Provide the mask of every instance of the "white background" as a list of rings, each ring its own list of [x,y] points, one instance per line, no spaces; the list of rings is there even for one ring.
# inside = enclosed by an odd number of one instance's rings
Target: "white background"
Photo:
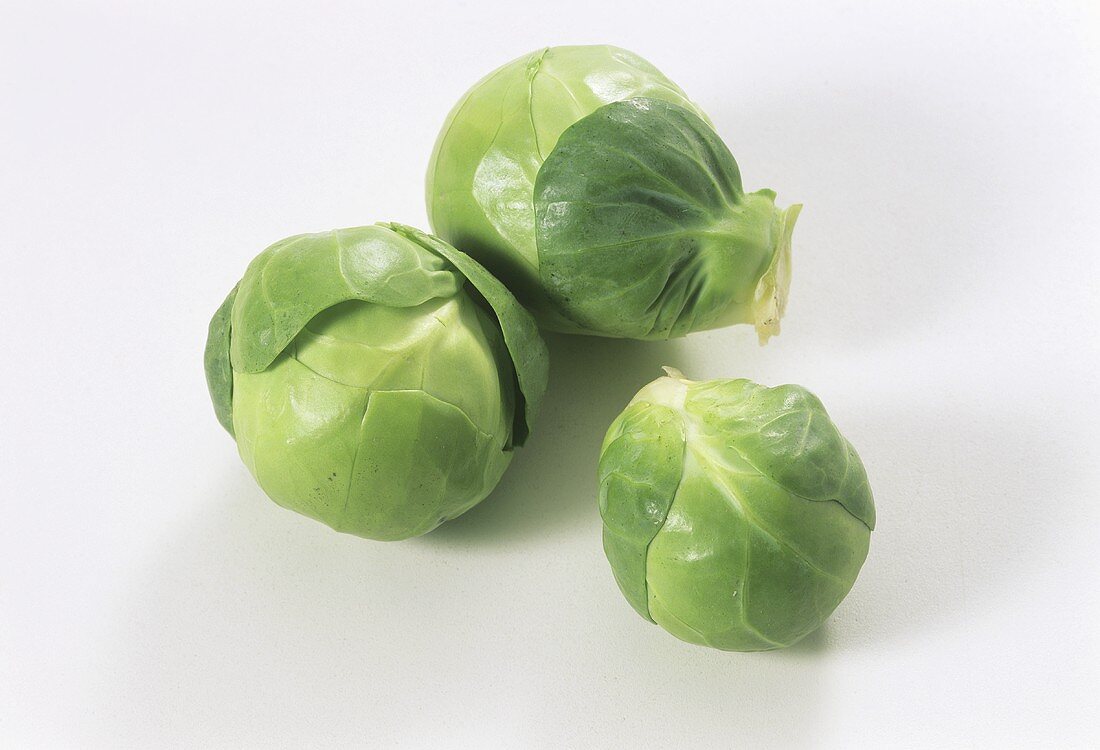
[[[0,743],[6,747],[1074,747],[1097,746],[1098,627],[1098,262],[1100,240],[1100,13],[1086,2],[636,3],[628,8],[559,0],[552,3],[146,3],[5,4],[0,14],[0,304],[4,329],[0,387]],[[201,360],[207,321],[253,255],[283,235],[394,219],[424,226],[423,176],[437,128],[459,94],[489,69],[543,44],[600,42],[621,44],[652,60],[708,111],[739,161],[747,188],[774,187],[782,204],[801,202],[791,303],[782,335],[761,349],[747,326],[655,345],[552,337],[552,384],[537,431],[490,500],[422,540],[385,545],[342,535],[270,504],[251,480],[208,405]],[[599,441],[610,420],[663,363],[697,377],[746,376],[767,384],[798,382],[816,391],[863,457],[875,488],[879,519],[862,577],[824,629],[785,653],[731,654],[685,645],[637,617],[618,592],[602,554],[594,477]]]

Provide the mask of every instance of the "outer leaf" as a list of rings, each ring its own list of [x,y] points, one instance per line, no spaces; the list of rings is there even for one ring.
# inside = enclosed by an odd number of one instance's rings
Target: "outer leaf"
[[[508,382],[497,379],[496,360],[507,357],[499,327],[467,294],[444,300],[432,300],[413,309],[348,302],[318,314],[271,366],[258,373],[234,372],[234,422],[240,455],[266,492],[277,503],[320,520],[338,530],[378,539],[398,539],[422,534],[480,501],[496,484],[513,453],[505,450],[513,411],[500,397],[503,389],[511,399]],[[483,336],[487,326],[500,352]]]
[[[841,435],[818,398],[800,385],[784,385],[768,388],[741,379],[708,381],[690,389],[687,408],[724,436],[757,471],[777,482],[794,495],[813,501],[835,501],[871,530],[875,524],[875,511],[871,492],[863,464],[848,441]]]
[[[463,411],[479,430],[498,437],[502,447],[510,438],[514,413],[514,374],[497,320],[466,292],[447,299],[434,299],[415,307],[401,308],[350,301],[329,308],[312,319],[284,352],[305,366],[309,372],[341,384],[372,391],[395,390],[420,390]]]
[[[685,108],[658,99],[636,98],[603,106],[564,131],[536,178],[534,200],[540,279],[559,312],[594,334],[639,338],[667,338],[718,325],[754,320],[753,302],[757,287],[776,255],[784,227],[770,190],[744,196],[736,161],[708,124]]]
[[[684,473],[680,489],[663,527],[652,543],[647,558],[647,576],[650,613],[656,622],[681,639],[718,648],[753,651],[774,648],[776,644],[768,637],[747,627],[742,609],[746,593],[744,583],[753,561],[746,555],[746,533],[749,526],[736,513],[722,485],[715,483],[712,474],[700,465],[697,455],[689,449],[685,452]]]
[[[293,359],[282,355],[271,368],[261,373],[237,373],[241,394],[238,431],[241,457],[266,493],[279,505],[322,521],[336,530],[378,540],[398,540],[424,534],[448,519],[456,517],[486,497],[499,480],[514,453],[501,450],[502,436],[490,436],[477,429],[460,409],[419,390],[370,391],[340,384],[309,372]]]
[[[513,363],[517,381],[517,403],[512,443],[520,446],[525,442],[538,411],[548,380],[549,356],[534,320],[502,283],[471,257],[433,236],[411,227],[394,223],[385,226],[447,260],[463,275],[484,299],[497,318]]]
[[[338,528],[376,539],[401,539],[426,533],[445,521],[460,515],[484,499],[498,482],[513,454],[501,450],[500,439],[478,431],[462,411],[421,391],[379,391],[371,394],[359,434],[360,449],[352,470],[352,492]]]
[[[237,299],[233,307],[231,353],[233,369],[245,372],[259,372],[266,368],[316,314],[338,303],[354,299],[397,307],[412,307],[430,299],[455,295],[461,282],[446,260],[384,227],[377,225],[290,237],[266,249],[249,266],[238,288]]]
[[[646,558],[649,545],[662,527],[676,496],[683,470],[684,430],[680,416],[672,409],[648,403],[631,404],[613,423],[606,436],[599,466],[599,507],[604,526],[604,548],[620,588],[630,604],[643,616],[651,620],[646,579]]]
[[[268,496],[280,505],[332,525],[339,523],[347,499],[353,491],[351,469],[361,448],[359,441],[360,428],[371,391],[346,385],[314,373],[285,351],[266,369],[258,373],[234,372],[234,424],[238,451],[242,460]]]
[[[233,305],[237,294],[237,287],[234,287],[212,318],[209,325],[207,341],[204,354],[204,365],[208,387],[217,419],[230,435],[234,435],[232,420],[232,401],[233,379],[230,361],[231,321]]]

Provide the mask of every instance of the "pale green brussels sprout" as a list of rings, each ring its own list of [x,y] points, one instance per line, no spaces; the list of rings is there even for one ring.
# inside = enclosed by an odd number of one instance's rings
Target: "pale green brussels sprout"
[[[548,356],[533,319],[498,281],[469,257],[430,235],[394,223],[289,237],[268,248],[254,260],[211,322],[205,358],[207,378],[217,417],[236,440],[240,456],[265,492],[278,504],[324,522],[337,530],[379,540],[402,539],[422,534],[476,505],[494,488],[511,459],[513,447],[524,442],[546,386]]]
[[[819,627],[849,592],[866,557],[876,514],[865,470],[855,450],[838,431],[818,399],[799,385],[764,387],[743,379],[692,382],[670,368],[667,374],[642,389],[610,427],[603,444],[599,472],[604,548],[619,586],[631,605],[643,616],[685,641],[733,651],[767,650],[789,646]]]
[[[428,170],[426,196],[432,231],[479,260],[531,308],[542,326],[558,331],[637,339],[661,339],[737,323],[754,323],[763,341],[778,331],[789,287],[791,235],[800,206],[777,209],[772,190],[744,193],[738,166],[702,111],[650,63],[625,50],[608,46],[568,46],[543,49],[508,63],[479,82],[454,106],[438,137]]]

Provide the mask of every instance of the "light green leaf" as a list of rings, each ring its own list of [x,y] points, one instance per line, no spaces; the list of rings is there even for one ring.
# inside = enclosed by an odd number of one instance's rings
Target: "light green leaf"
[[[649,545],[663,525],[680,483],[683,467],[684,433],[680,416],[672,409],[648,403],[634,403],[616,419],[607,433],[599,465],[599,507],[604,526],[603,544],[620,589],[637,612],[650,619],[646,578],[646,557]]]
[[[466,278],[496,316],[512,361],[517,381],[515,421],[511,444],[523,446],[536,416],[548,383],[549,356],[534,319],[517,301],[507,288],[471,257],[433,236],[409,226],[392,223],[385,226],[447,260]]]
[[[268,248],[251,263],[240,283],[232,317],[233,336],[231,346],[233,369],[255,373],[265,369],[316,314],[338,303],[354,299],[395,307],[414,307],[430,299],[454,296],[462,283],[446,260],[384,227],[377,225],[290,237]]]

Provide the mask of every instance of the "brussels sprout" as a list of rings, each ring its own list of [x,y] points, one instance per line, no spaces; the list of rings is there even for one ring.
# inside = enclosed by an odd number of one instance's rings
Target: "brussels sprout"
[[[837,430],[819,400],[799,385],[764,387],[743,379],[694,382],[667,368],[668,374],[643,388],[611,425],[603,444],[599,472],[604,548],[621,591],[639,613],[685,641],[735,651],[767,650],[789,646],[820,626],[850,590],[865,559],[876,515],[864,467],[852,447]]]
[[[512,61],[480,81],[459,101],[444,124],[429,165],[426,195],[432,231],[477,258],[530,307],[542,326],[559,331],[638,339],[661,339],[737,323],[755,323],[762,342],[778,331],[789,287],[790,239],[800,206],[778,209],[771,190],[745,194],[736,162],[702,113],[679,88],[649,63],[630,52],[606,45],[547,48]]]
[[[533,319],[501,284],[472,259],[432,236],[396,223],[290,237],[271,246],[254,260],[211,322],[205,360],[208,384],[218,419],[236,440],[240,456],[265,492],[278,504],[321,521],[338,530],[384,541],[421,535],[474,506],[495,487],[511,458],[513,446],[523,444],[546,386],[548,356]]]

